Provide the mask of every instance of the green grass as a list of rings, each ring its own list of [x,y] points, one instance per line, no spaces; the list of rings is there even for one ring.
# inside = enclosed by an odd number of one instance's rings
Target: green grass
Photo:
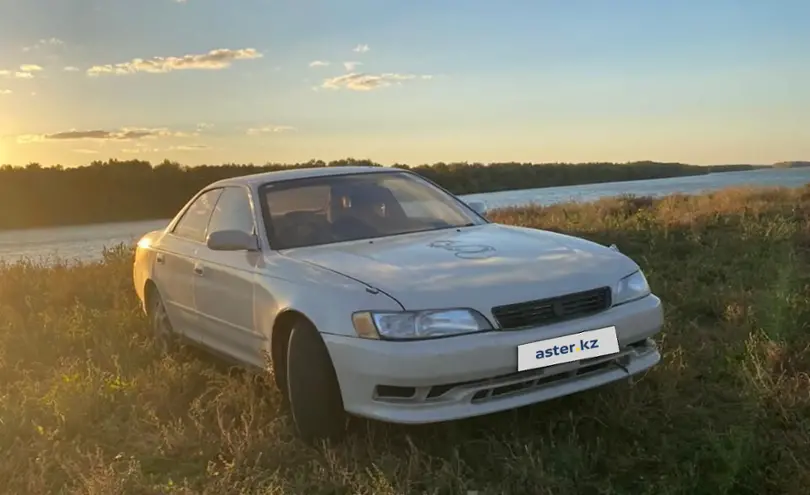
[[[496,221],[572,233],[604,244],[615,243],[640,264],[665,305],[666,325],[659,339],[663,362],[633,383],[622,383],[514,411],[447,424],[404,427],[357,420],[347,441],[338,446],[307,447],[296,439],[277,393],[266,378],[231,370],[197,352],[187,351],[162,359],[154,349],[131,287],[131,253],[124,248],[107,252],[103,262],[49,267],[28,263],[0,266],[0,490],[16,494],[64,493],[111,494],[199,493],[332,494],[500,494],[504,493],[743,494],[805,494],[810,481],[810,187],[793,190],[728,190],[708,196],[610,199],[591,204],[505,210],[491,214]]]

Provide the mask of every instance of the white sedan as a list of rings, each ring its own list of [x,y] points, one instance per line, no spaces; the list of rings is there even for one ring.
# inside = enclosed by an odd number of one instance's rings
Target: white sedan
[[[134,286],[159,340],[170,345],[178,337],[247,366],[265,368],[268,361],[277,385],[287,399],[298,434],[309,439],[336,437],[344,433],[346,413],[394,423],[430,423],[488,414],[575,393],[634,375],[655,365],[662,359],[653,338],[663,325],[663,309],[636,263],[615,249],[568,235],[493,223],[484,218],[484,203],[465,203],[442,188],[412,172],[388,167],[334,167],[279,171],[221,180],[204,188],[186,204],[164,230],[150,232],[139,241],[134,262]]]

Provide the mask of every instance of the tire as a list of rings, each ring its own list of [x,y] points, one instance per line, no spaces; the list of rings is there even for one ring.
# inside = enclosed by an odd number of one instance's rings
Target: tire
[[[176,335],[161,297],[155,288],[154,292],[150,300],[148,315],[152,332],[156,346],[161,354],[167,354],[176,351],[179,346]]]
[[[317,330],[308,322],[301,320],[295,323],[289,337],[287,349],[287,393],[289,406],[298,435],[306,442],[311,443],[325,440],[340,441],[346,433],[347,415],[344,408],[337,377],[326,347]]]

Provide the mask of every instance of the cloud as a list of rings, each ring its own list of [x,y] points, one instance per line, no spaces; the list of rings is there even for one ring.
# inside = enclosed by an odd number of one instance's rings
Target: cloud
[[[172,131],[164,128],[149,129],[147,128],[123,128],[115,131],[99,130],[87,130],[83,131],[77,130],[64,131],[50,134],[34,135],[30,134],[17,136],[17,142],[23,144],[35,142],[54,141],[91,140],[116,141],[130,141],[142,139],[149,139],[173,137],[177,138],[186,137],[193,137],[199,135],[196,133],[188,133]]]
[[[427,80],[433,77],[429,75],[420,76],[409,74],[386,73],[378,75],[358,73],[350,73],[344,75],[324,80],[321,86],[323,88],[336,90],[341,88],[356,91],[367,91],[400,84],[404,81],[419,79]]]
[[[43,136],[47,140],[68,140],[91,139],[98,139],[113,140],[118,139],[122,140],[135,139],[139,139],[154,135],[153,131],[147,130],[138,130],[118,131],[114,132],[102,130],[92,130],[88,131],[68,131],[51,134]]]
[[[297,130],[295,127],[289,126],[262,126],[264,127],[253,128],[247,129],[247,134],[253,136],[264,134],[275,133],[289,132]]]
[[[63,68],[64,71],[69,72],[77,72],[81,70],[77,67],[73,66],[67,66]]]
[[[354,52],[359,53],[366,53],[371,50],[370,49],[369,45],[365,44],[358,44],[353,50]]]
[[[121,75],[133,74],[138,72],[155,73],[166,73],[178,70],[218,70],[228,68],[235,60],[245,60],[262,58],[263,54],[252,48],[234,50],[228,49],[216,49],[204,54],[192,54],[179,57],[154,57],[148,60],[137,58],[128,62],[94,66],[87,70],[87,74],[91,76],[110,75],[108,74]]]
[[[25,64],[20,66],[20,71],[25,72],[38,72],[44,70],[41,66],[33,64]]]
[[[198,130],[209,129],[214,127],[214,124],[207,123],[201,122],[196,125],[196,127]]]
[[[36,142],[40,142],[44,140],[43,136],[41,135],[25,134],[27,135],[21,135],[17,136],[16,142],[19,144],[27,144]]]
[[[362,62],[352,61],[342,63],[347,71],[352,72],[356,69],[357,66],[362,65]]]
[[[201,144],[197,144],[193,145],[185,145],[173,146],[168,149],[171,151],[199,151],[206,150],[210,149],[210,146]]]
[[[157,153],[164,153],[170,151],[184,151],[188,152],[199,151],[203,151],[213,149],[210,146],[201,144],[197,144],[193,145],[186,145],[172,146],[164,149],[151,147],[143,147],[127,148],[121,149],[121,153],[132,154]]]
[[[17,71],[13,72],[8,70],[0,70],[0,77],[14,78],[21,79],[30,79],[34,78],[34,74],[29,71]],[[26,65],[21,67],[27,67]]]
[[[330,62],[326,61],[316,60],[309,64],[309,67],[325,67],[330,65]]]
[[[12,90],[6,89],[0,89],[0,95],[7,95],[12,94]]]
[[[73,149],[72,151],[76,153],[85,154],[96,154],[100,151],[96,150],[90,149]]]
[[[27,52],[39,49],[48,46],[60,46],[65,45],[63,41],[57,38],[50,38],[46,39],[41,39],[33,45],[22,48],[24,52]]]

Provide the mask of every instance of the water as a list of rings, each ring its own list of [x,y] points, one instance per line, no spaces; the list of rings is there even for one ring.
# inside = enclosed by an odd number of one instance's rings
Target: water
[[[774,187],[778,186],[797,187],[810,183],[810,168],[798,168],[796,169],[765,169],[752,171],[716,173],[707,175],[636,181],[617,182],[538,189],[532,189],[491,193],[465,195],[464,199],[484,199],[490,208],[504,207],[534,203],[541,205],[546,205],[569,201],[587,202],[601,198],[626,194],[658,197],[677,193],[698,194],[736,186]]]
[[[629,194],[648,196],[661,196],[676,193],[697,194],[733,186],[779,186],[796,187],[810,183],[810,168],[797,169],[767,169],[752,171],[719,173],[700,176],[595,184],[465,195],[462,199],[484,199],[490,208],[494,208],[532,204],[546,205],[568,201],[590,201],[605,197]],[[147,232],[165,227],[169,219],[142,221],[0,232],[0,259],[11,262],[23,258],[42,259],[56,256],[69,259],[91,260],[99,257],[103,247],[124,243],[134,244],[138,238]]]

